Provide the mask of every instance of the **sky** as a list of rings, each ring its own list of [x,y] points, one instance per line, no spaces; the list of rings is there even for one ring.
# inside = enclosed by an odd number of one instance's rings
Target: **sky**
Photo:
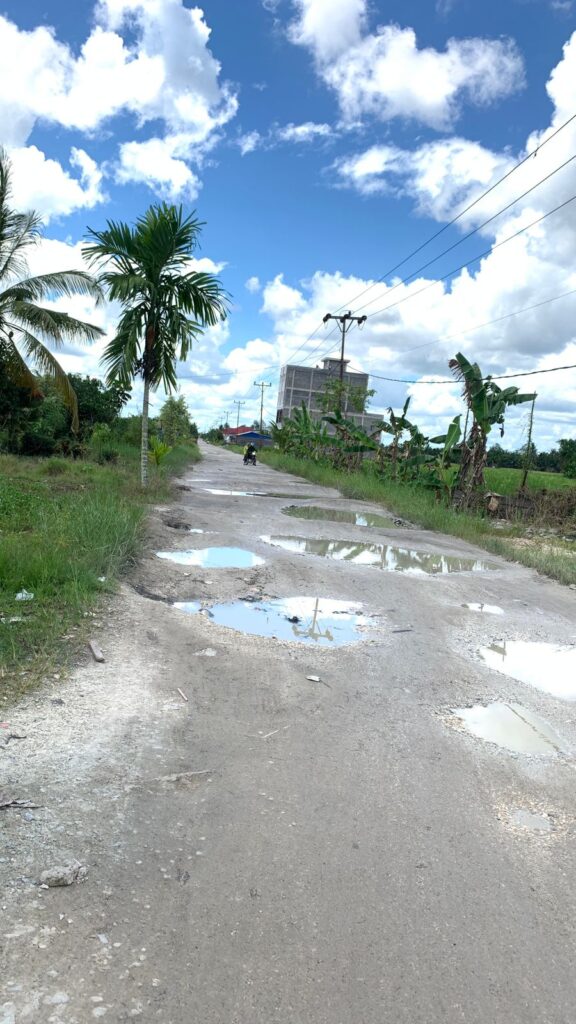
[[[179,366],[179,387],[201,429],[238,416],[248,424],[259,415],[260,392],[253,382],[267,381],[265,419],[275,416],[280,365],[289,361],[309,366],[339,351],[338,331],[321,323],[325,313],[349,310],[369,318],[346,338],[350,366],[371,373],[372,412],[398,407],[411,395],[410,417],[429,435],[438,434],[463,407],[458,386],[450,382],[448,361],[459,350],[495,376],[576,364],[576,200],[576,118],[576,68],[576,0],[312,0],[205,0],[199,7],[177,0],[5,0],[0,7],[0,139],[13,161],[13,205],[38,210],[45,222],[44,238],[30,258],[31,273],[81,266],[85,231],[104,227],[108,219],[133,222],[154,201],[176,202],[205,222],[196,266],[217,273],[230,296],[230,317],[196,342],[188,362]],[[536,393],[535,441],[542,450],[576,434],[576,369],[504,381]],[[59,357],[67,371],[100,375],[104,340],[89,348],[64,348]],[[112,338],[119,309],[74,298],[61,307],[103,327]],[[512,410],[502,443],[514,449],[525,441],[528,405]],[[137,411],[142,387],[137,382],[128,411]],[[509,177],[478,202],[473,202],[510,170]],[[155,411],[166,398],[161,390],[152,397]]]

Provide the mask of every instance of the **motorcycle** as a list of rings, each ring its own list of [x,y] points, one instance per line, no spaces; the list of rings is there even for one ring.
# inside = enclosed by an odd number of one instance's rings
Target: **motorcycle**
[[[245,465],[251,464],[256,467],[256,453],[254,452],[244,454],[243,463]]]

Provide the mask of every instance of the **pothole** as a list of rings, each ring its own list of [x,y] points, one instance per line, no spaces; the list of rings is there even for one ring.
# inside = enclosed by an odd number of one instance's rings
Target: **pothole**
[[[264,565],[264,559],[248,550],[234,547],[210,547],[201,549],[192,549],[180,551],[156,551],[157,557],[174,562],[178,564],[206,568],[249,568]]]
[[[481,602],[467,602],[461,606],[467,609],[476,612],[495,615],[500,615],[504,614],[503,609],[499,606],[488,604]]]
[[[576,646],[533,641],[509,641],[503,640],[481,649],[480,654],[489,667],[549,694],[564,700],[576,700]]]
[[[427,574],[432,575],[469,571],[484,571],[498,567],[482,559],[477,559],[423,552],[402,547],[345,541],[329,540],[278,535],[263,535],[261,540],[273,546],[295,553],[311,554],[334,560],[339,560],[361,565],[371,565],[386,571],[394,571],[417,575]]]
[[[468,708],[460,708],[452,709],[452,714],[460,720],[468,732],[478,738],[495,744],[511,752],[554,756],[566,750],[566,745],[551,726],[537,714],[518,704],[495,702],[487,705],[478,704]]]
[[[318,506],[304,506],[292,505],[282,509],[283,514],[300,519],[315,521],[330,521],[365,527],[392,527],[402,522],[391,517],[375,513],[323,508]]]
[[[302,500],[309,500],[318,496],[313,495],[296,495],[292,493],[280,492],[267,492],[252,490],[240,490],[213,488],[204,488],[208,493],[220,496],[253,496],[269,498],[290,498]]]
[[[511,811],[509,815],[509,823],[513,826],[520,829],[533,832],[548,833],[552,832],[553,828],[553,820],[546,814],[533,812],[524,808],[518,808]]]
[[[360,641],[364,638],[363,633],[370,625],[369,619],[361,613],[362,605],[328,598],[298,597],[249,602],[238,601],[202,607],[199,602],[175,602],[174,607],[184,612],[204,614],[216,624],[247,634],[321,646],[340,646]]]

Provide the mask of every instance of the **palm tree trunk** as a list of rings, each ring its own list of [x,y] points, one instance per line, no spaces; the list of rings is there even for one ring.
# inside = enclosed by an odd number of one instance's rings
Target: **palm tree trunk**
[[[144,379],[144,391],[142,413],[141,446],[141,484],[144,489],[147,486],[148,480],[148,428],[149,398],[150,384],[148,379]]]

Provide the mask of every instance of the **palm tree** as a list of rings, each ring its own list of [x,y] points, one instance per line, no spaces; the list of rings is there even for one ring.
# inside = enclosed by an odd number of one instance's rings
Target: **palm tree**
[[[104,298],[101,289],[89,273],[77,270],[55,272],[26,278],[27,269],[26,254],[39,242],[42,223],[36,212],[17,212],[10,207],[10,163],[4,150],[0,149],[0,342],[4,371],[13,384],[29,389],[34,395],[41,395],[40,382],[27,363],[26,358],[43,374],[52,377],[61,396],[72,414],[72,430],[78,430],[78,415],[76,395],[66,373],[44,342],[58,348],[68,341],[91,342],[104,333],[100,328],[76,319],[65,313],[39,305],[38,301],[76,295],[87,295],[99,302]]]
[[[176,362],[186,359],[195,338],[208,326],[214,326],[227,315],[227,299],[218,278],[210,274],[191,270],[189,261],[197,245],[202,224],[193,215],[184,218],[182,208],[163,203],[150,207],[133,227],[121,222],[108,221],[104,231],[89,230],[89,237],[93,241],[82,250],[92,266],[101,266],[99,281],[106,288],[110,300],[119,302],[122,310],[115,337],[109,343],[104,353],[108,383],[117,380],[128,386],[136,375],[141,375],[144,385],[141,445],[141,482],[146,487],[148,463],[148,418],[150,390],[156,390],[161,383],[168,393],[177,387]]]

